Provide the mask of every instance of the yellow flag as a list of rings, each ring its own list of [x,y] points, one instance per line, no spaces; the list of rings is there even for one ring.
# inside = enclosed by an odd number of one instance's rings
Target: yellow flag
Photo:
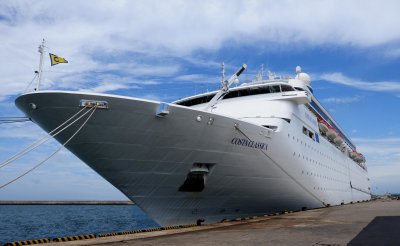
[[[51,62],[51,66],[56,65],[60,63],[67,63],[69,62],[65,59],[53,54],[49,53]]]

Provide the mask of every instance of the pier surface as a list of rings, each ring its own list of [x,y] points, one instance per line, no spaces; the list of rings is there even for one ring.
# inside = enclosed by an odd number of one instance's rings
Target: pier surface
[[[267,245],[385,245],[400,245],[400,234],[398,230],[400,226],[400,201],[394,200],[379,200],[375,201],[338,206],[264,217],[259,217],[247,220],[233,221],[187,228],[108,237],[61,243],[52,243],[47,245],[149,245]]]

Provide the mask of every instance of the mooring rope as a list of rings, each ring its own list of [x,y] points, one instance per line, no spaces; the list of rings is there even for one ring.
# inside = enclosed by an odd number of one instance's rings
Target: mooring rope
[[[25,89],[23,93],[26,93],[29,88],[34,80],[37,78],[38,74],[39,73],[35,73],[34,77],[33,78],[26,88]]]
[[[49,136],[47,136],[36,141],[32,144],[0,164],[0,169],[4,167],[10,163],[18,159],[27,153],[35,149],[63,131],[68,128],[73,124],[80,119],[89,112],[91,111],[89,110],[69,124],[57,132],[56,131],[74,118],[78,115],[85,109],[88,107],[86,106],[80,110],[60,125],[54,129],[50,132],[49,131]]]
[[[97,109],[97,105],[86,112],[88,112],[92,111],[90,115],[88,117],[84,122],[70,138],[63,144],[53,153],[42,161],[24,173],[8,182],[0,186],[0,190],[1,189],[16,181],[29,173],[37,168],[43,164],[48,160],[54,156],[56,154],[69,142],[75,137],[86,124],[92,116],[96,110]]]

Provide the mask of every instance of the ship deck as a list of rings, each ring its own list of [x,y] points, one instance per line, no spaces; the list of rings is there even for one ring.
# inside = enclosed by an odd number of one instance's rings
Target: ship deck
[[[400,223],[400,201],[379,199],[375,201],[331,207],[277,215],[253,218],[245,220],[231,221],[209,225],[187,228],[117,236],[61,243],[47,244],[50,245],[168,245],[286,245],[397,245],[400,241],[400,235],[396,229]]]

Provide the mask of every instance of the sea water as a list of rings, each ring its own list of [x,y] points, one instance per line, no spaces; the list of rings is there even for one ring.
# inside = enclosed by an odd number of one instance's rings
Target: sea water
[[[152,220],[138,207],[134,205],[0,205],[0,245],[8,242],[47,238],[51,239],[57,237],[83,235],[86,234],[95,234],[126,231],[139,229],[160,227]]]

